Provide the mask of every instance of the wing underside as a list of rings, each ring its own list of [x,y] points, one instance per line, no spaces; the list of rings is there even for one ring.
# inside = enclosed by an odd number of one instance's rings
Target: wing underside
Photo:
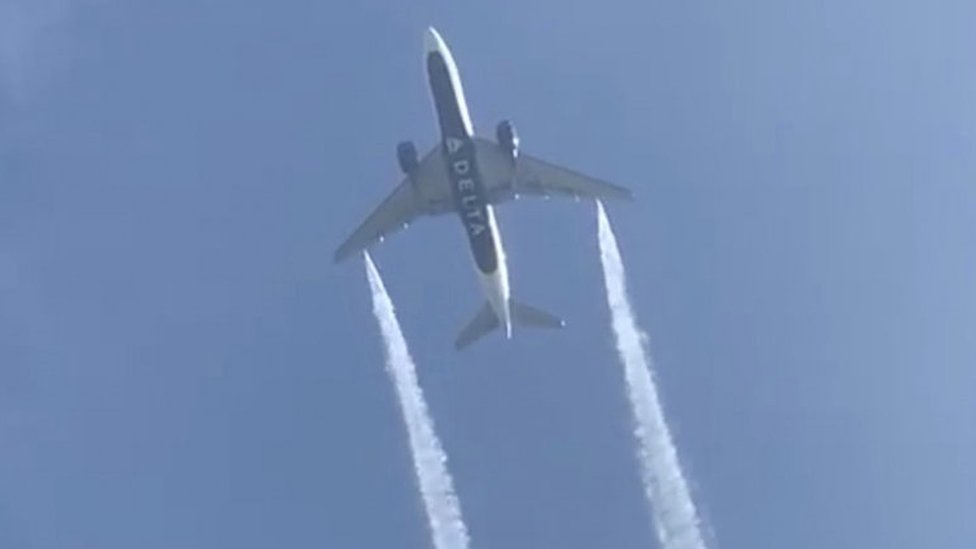
[[[476,137],[477,157],[491,203],[505,202],[519,195],[584,197],[601,200],[632,199],[632,193],[625,188],[523,153],[514,162],[496,142]],[[427,153],[412,174],[401,182],[348,238],[335,252],[334,261],[340,261],[396,232],[423,215],[437,215],[454,211],[449,183],[438,148]]]
[[[345,241],[335,252],[334,261],[340,261],[355,253],[371,247],[375,243],[396,232],[423,215],[439,215],[453,210],[446,174],[440,161],[439,149],[435,146],[423,159],[411,175],[403,179],[397,186]]]
[[[492,203],[503,202],[521,194],[540,196],[564,196],[590,198],[602,200],[624,199],[629,200],[633,198],[631,191],[625,188],[520,152],[515,163],[499,145],[486,139],[476,139],[480,165],[485,177]]]

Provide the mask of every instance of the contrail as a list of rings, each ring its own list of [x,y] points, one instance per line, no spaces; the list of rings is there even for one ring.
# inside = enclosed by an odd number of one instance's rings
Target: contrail
[[[459,549],[469,547],[469,538],[451,476],[446,466],[447,457],[435,432],[417,377],[415,367],[396,317],[392,303],[381,278],[369,254],[364,253],[365,263],[371,291],[374,313],[379,324],[385,346],[387,361],[387,371],[395,387],[407,430],[416,475],[428,518],[435,549]]]
[[[649,501],[658,538],[663,549],[702,549],[706,548],[699,526],[698,515],[680,466],[674,444],[664,417],[650,369],[652,364],[644,345],[645,335],[638,329],[626,292],[625,274],[618,246],[602,204],[597,201],[600,254],[607,294],[618,351],[623,364],[627,390],[635,421],[634,434],[637,440],[641,474],[646,496]]]

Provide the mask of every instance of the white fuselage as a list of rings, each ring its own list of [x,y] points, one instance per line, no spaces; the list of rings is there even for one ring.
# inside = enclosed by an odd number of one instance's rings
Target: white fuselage
[[[433,28],[429,28],[425,36],[425,63],[432,96],[442,135],[442,153],[456,208],[470,243],[475,266],[484,292],[507,336],[511,337],[510,290],[505,256],[493,208],[489,202],[478,164],[473,139],[474,133],[457,68],[451,53],[443,40]]]

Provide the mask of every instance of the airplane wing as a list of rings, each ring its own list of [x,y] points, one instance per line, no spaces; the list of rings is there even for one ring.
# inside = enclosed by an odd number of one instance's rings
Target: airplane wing
[[[561,195],[599,199],[620,199],[631,200],[633,196],[630,190],[625,188],[557,165],[520,152],[514,164],[503,149],[495,142],[479,137],[476,141],[478,154],[479,166],[485,176],[491,203],[505,202],[521,194],[541,196]]]
[[[412,176],[405,178],[397,186],[335,252],[334,259],[337,263],[353,254],[371,246],[385,237],[403,228],[421,215],[437,215],[454,211],[449,184],[441,160],[438,147],[434,147],[420,162]]]

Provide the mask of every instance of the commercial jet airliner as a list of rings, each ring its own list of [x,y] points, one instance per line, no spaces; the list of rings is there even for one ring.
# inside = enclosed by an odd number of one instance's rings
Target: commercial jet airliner
[[[504,120],[497,125],[495,141],[475,136],[456,64],[445,42],[434,28],[428,28],[425,35],[425,58],[427,77],[441,132],[441,142],[419,160],[413,142],[402,142],[397,147],[397,157],[404,179],[335,252],[335,260],[339,261],[368,247],[423,215],[458,214],[468,238],[486,302],[455,340],[455,348],[462,349],[500,326],[510,339],[513,324],[550,328],[563,327],[563,321],[550,314],[511,299],[505,256],[493,207],[521,195],[588,197],[598,199],[631,199],[631,193],[626,189],[541,160],[520,151],[518,136],[512,123]]]

